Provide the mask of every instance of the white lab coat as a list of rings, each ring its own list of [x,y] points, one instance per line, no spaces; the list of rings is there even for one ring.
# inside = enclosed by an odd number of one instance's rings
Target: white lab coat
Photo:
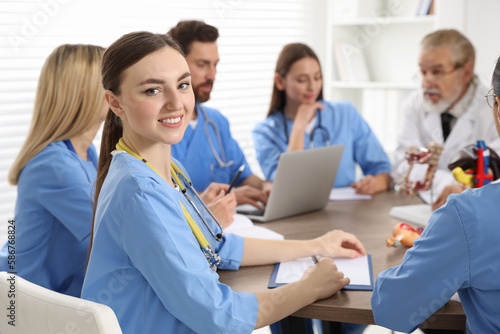
[[[409,167],[404,160],[405,149],[410,146],[425,147],[430,141],[445,145],[439,160],[438,170],[435,175],[433,185],[434,201],[446,185],[457,183],[447,167],[459,150],[481,139],[485,141],[487,145],[496,152],[500,154],[500,140],[495,128],[492,111],[485,99],[488,88],[476,78],[477,85],[470,104],[465,113],[457,119],[445,143],[444,143],[440,117],[440,113],[425,111],[422,91],[416,91],[410,94],[403,104],[403,116],[398,137],[398,145],[396,150],[394,167],[391,173],[395,182],[400,183]]]

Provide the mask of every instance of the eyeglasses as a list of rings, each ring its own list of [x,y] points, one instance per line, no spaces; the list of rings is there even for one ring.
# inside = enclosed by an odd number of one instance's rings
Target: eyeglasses
[[[430,78],[426,80],[436,81],[440,81],[444,77],[454,72],[458,69],[464,66],[462,65],[464,64],[458,64],[460,65],[455,65],[451,70],[447,71],[440,69],[422,70],[421,68],[417,74],[417,77],[422,81],[428,78]]]
[[[496,97],[497,97],[494,93],[493,88],[491,88],[485,96],[487,102],[490,108],[494,108],[493,107],[496,101]]]

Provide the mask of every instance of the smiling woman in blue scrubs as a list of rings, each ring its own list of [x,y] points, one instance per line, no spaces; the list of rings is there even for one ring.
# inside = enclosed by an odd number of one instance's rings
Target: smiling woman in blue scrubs
[[[207,260],[221,268],[235,270],[241,265],[255,265],[268,264],[316,254],[330,256],[338,255],[352,257],[366,253],[356,236],[340,231],[332,231],[315,239],[298,241],[288,240],[282,241],[245,238],[232,234],[218,236],[222,231],[207,215],[193,188],[187,188],[186,193],[192,200],[183,193],[184,182],[189,176],[183,166],[171,156],[171,145],[180,141],[189,123],[195,105],[188,66],[178,46],[169,36],[142,32],[126,34],[112,44],[103,55],[103,84],[106,98],[112,111],[108,113],[104,128],[96,187],[97,204],[94,218],[93,239],[82,297],[109,305],[115,312],[124,333],[251,333],[253,329],[277,321],[315,300],[329,296],[349,282],[336,268],[331,259],[324,258],[308,270],[301,280],[276,289],[264,291],[255,294],[238,292],[219,282],[219,276]],[[206,249],[203,238],[217,255],[209,256],[201,250]],[[202,220],[202,216],[213,231],[213,236]]]
[[[97,175],[97,155],[92,142],[107,112],[100,74],[100,61],[104,48],[91,45],[62,45],[54,50],[47,59],[40,74],[30,130],[27,138],[9,173],[10,184],[17,185],[18,194],[15,210],[15,263],[8,264],[8,243],[0,250],[0,270],[14,272],[32,282],[58,292],[74,296],[80,296],[85,271],[92,217],[91,189]]]
[[[350,102],[344,101],[332,102],[323,100],[322,88],[323,84],[320,63],[314,51],[306,45],[299,43],[285,45],[279,56],[276,67],[272,97],[267,119],[257,125],[253,131],[253,138],[258,160],[267,180],[274,180],[280,153],[328,145],[344,144],[344,150],[334,187],[355,187],[358,193],[371,194],[387,190],[390,184],[390,162],[380,143],[366,122]],[[366,177],[355,184],[355,164],[360,166]]]

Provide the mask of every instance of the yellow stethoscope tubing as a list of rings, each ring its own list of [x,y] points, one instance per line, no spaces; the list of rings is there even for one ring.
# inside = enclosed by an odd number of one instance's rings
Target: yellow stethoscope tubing
[[[194,221],[192,217],[184,206],[181,201],[179,201],[186,219],[186,220],[202,249],[206,248],[209,244],[207,240],[196,223]],[[131,150],[123,141],[123,138],[120,138],[116,146],[117,149],[124,151],[136,158],[142,161],[161,177],[164,179],[161,175],[151,164]],[[174,171],[172,175],[176,181],[177,184],[185,194],[185,189],[178,178]],[[183,174],[173,162],[171,162],[171,172],[173,169],[173,165]]]
[[[192,217],[184,206],[181,201],[180,204],[184,213],[186,220],[192,231],[199,243],[201,248],[205,248],[209,246],[208,242],[203,234],[200,229],[194,221]]]

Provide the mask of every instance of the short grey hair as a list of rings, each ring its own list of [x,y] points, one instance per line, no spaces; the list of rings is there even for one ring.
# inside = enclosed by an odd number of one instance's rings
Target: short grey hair
[[[421,43],[421,47],[424,49],[434,49],[448,46],[452,48],[452,52],[451,61],[454,66],[460,66],[469,61],[474,65],[475,59],[475,49],[469,40],[457,30],[451,29],[441,29],[443,30],[438,30],[425,36]]]

